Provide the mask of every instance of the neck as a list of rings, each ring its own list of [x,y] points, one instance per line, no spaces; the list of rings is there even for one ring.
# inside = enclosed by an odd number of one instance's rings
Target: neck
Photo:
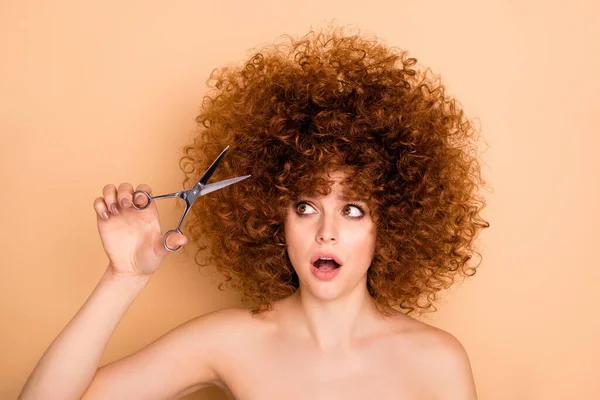
[[[325,300],[317,297],[301,286],[291,298],[296,310],[295,327],[301,335],[313,341],[323,351],[349,348],[356,340],[366,336],[372,332],[377,321],[381,319],[381,315],[375,307],[373,298],[368,293],[365,281],[350,292],[333,299]]]

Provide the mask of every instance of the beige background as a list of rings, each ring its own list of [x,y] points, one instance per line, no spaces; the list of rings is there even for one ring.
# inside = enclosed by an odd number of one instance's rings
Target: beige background
[[[340,25],[351,25],[377,35],[389,44],[405,48],[424,65],[441,75],[451,93],[458,98],[471,118],[477,119],[489,147],[484,156],[484,173],[493,189],[483,216],[492,224],[481,236],[482,265],[476,277],[446,294],[438,313],[422,318],[457,335],[470,355],[480,399],[600,399],[598,372],[600,325],[598,316],[600,265],[596,257],[600,216],[598,209],[599,154],[599,11],[592,1],[549,2],[545,1],[304,1],[98,1],[13,1],[0,2],[0,165],[1,181],[0,212],[2,253],[0,275],[0,399],[14,399],[45,349],[83,304],[108,265],[98,237],[92,204],[106,183],[148,183],[157,194],[180,190],[183,176],[178,167],[179,150],[194,132],[194,118],[206,89],[205,82],[213,68],[243,61],[250,48],[272,42],[282,33],[301,35],[334,19]],[[219,292],[214,281],[197,273],[192,250],[170,256],[116,329],[103,358],[103,364],[136,351],[179,324],[199,314],[237,304],[236,294]],[[158,205],[164,230],[174,227],[183,207],[174,200]],[[187,399],[222,399],[216,388],[191,395]]]

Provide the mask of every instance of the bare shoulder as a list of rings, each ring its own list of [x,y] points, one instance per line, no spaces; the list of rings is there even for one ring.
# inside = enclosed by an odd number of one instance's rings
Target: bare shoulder
[[[436,398],[445,399],[445,398],[474,400],[477,398],[474,380],[469,358],[463,345],[455,336],[446,331],[410,317],[403,316],[404,335],[398,334],[399,340],[406,342],[407,336],[411,354],[417,362],[418,368],[423,374],[424,379],[435,392]]]
[[[202,332],[205,337],[210,337],[214,346],[214,350],[222,356],[228,349],[239,345],[244,345],[256,335],[253,335],[261,328],[260,319],[252,315],[250,310],[242,308],[227,308],[208,313],[193,319],[187,330]]]
[[[210,383],[227,391],[227,384],[223,378],[224,373],[230,369],[231,365],[236,363],[243,354],[244,350],[252,347],[254,339],[260,336],[260,322],[252,314],[250,310],[242,308],[227,308],[213,311],[194,318],[176,328],[184,335],[191,338],[186,344],[183,340],[179,345],[187,347],[186,351],[191,358],[197,360],[197,365],[208,365],[214,374],[213,378]],[[187,394],[205,386],[199,381],[183,394]]]
[[[252,323],[253,319],[250,310],[239,308],[226,308],[224,309],[216,310],[194,318],[193,320],[195,325],[201,326],[204,328],[211,328],[217,330],[223,330],[226,332],[228,329]]]
[[[241,309],[226,309],[209,313],[189,320],[174,328],[143,348],[127,356],[98,368],[97,372],[82,398],[88,400],[104,398],[142,398],[146,399],[163,398],[178,398],[204,387],[214,385],[223,387],[223,383],[220,375],[222,355],[231,347],[231,343],[237,343],[235,336],[248,331],[249,312]]]
[[[229,353],[233,353],[246,346],[253,345],[255,340],[259,340],[264,334],[269,325],[269,321],[259,315],[253,315],[251,310],[240,308],[227,308],[208,313],[195,318],[193,323],[190,329],[195,330],[202,331],[205,337],[209,335],[215,345],[215,349],[221,359]]]

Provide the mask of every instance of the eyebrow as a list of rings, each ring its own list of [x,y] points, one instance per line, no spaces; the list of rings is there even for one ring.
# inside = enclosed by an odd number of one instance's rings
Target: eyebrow
[[[367,203],[367,199],[363,198],[354,198],[343,196],[337,196],[337,199],[345,201],[357,201]]]
[[[365,203],[368,203],[368,200],[365,198],[355,198],[344,196],[337,196],[335,197],[339,200],[346,201],[357,201]],[[309,194],[305,195],[301,195],[300,197],[318,198],[324,196],[313,194]]]

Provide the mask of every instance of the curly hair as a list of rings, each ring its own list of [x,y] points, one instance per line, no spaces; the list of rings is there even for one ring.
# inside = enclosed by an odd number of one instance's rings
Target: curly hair
[[[406,51],[384,45],[359,33],[346,35],[343,28],[329,28],[296,38],[283,34],[285,41],[265,46],[254,52],[242,66],[229,66],[213,70],[206,84],[213,89],[204,97],[192,143],[184,146],[180,166],[185,174],[184,187],[195,184],[201,174],[228,144],[231,148],[214,175],[213,181],[244,175],[252,178],[199,198],[186,221],[187,236],[198,245],[195,261],[200,266],[213,265],[226,280],[219,284],[240,292],[243,305],[250,305],[253,315],[272,309],[272,303],[294,293],[299,287],[298,277],[287,255],[283,224],[288,203],[303,194],[329,194],[333,181],[326,178],[328,171],[345,170],[350,177],[343,187],[347,197],[367,197],[377,231],[375,250],[367,275],[367,287],[379,311],[386,315],[432,311],[439,291],[450,287],[458,276],[474,276],[476,266],[466,265],[474,252],[473,243],[480,230],[490,225],[478,215],[486,204],[477,194],[477,189],[484,185],[476,152],[476,131],[454,99],[446,95],[444,86],[426,72],[411,68],[418,60],[406,56]]]

